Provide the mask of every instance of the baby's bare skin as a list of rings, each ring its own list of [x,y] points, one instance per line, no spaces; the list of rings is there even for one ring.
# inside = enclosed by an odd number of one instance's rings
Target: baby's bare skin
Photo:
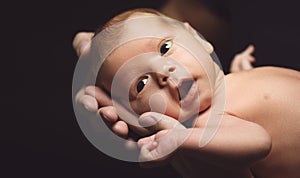
[[[281,68],[269,67],[261,67],[251,70],[227,75],[225,78],[226,82],[226,100],[225,113],[219,129],[215,136],[205,147],[200,149],[198,144],[200,135],[203,131],[203,126],[208,117],[209,109],[198,117],[195,128],[185,129],[188,131],[193,129],[192,133],[185,143],[176,150],[172,158],[171,162],[176,169],[185,177],[217,177],[228,177],[249,178],[252,174],[256,177],[270,178],[285,177],[297,177],[300,173],[299,167],[300,165],[300,120],[300,111],[297,109],[300,108],[300,72],[290,70]],[[167,128],[161,128],[157,130],[162,130]],[[129,132],[127,129],[124,135]]]
[[[271,178],[293,176],[300,174],[298,168],[300,164],[300,136],[300,120],[300,112],[296,110],[300,107],[300,93],[298,92],[300,87],[300,73],[295,71],[281,68],[269,67],[260,67],[252,70],[230,74],[225,76],[226,98],[223,118],[216,134],[209,143],[202,148],[199,147],[199,141],[204,130],[205,124],[208,118],[207,116],[210,112],[209,104],[206,102],[208,109],[201,113],[196,122],[194,128],[189,128],[185,129],[179,133],[173,132],[170,137],[163,140],[160,140],[155,137],[147,143],[158,143],[147,148],[147,146],[142,146],[141,157],[146,157],[145,160],[151,160],[151,156],[147,158],[148,152],[152,152],[153,150],[162,151],[170,149],[163,146],[178,145],[176,143],[183,143],[180,139],[186,135],[187,140],[178,148],[173,146],[174,151],[171,162],[174,166],[184,177],[199,176],[198,172],[200,167],[206,167],[201,170],[203,175],[208,175],[211,177],[218,177],[225,175],[232,177],[246,178],[251,177],[250,171],[255,177]],[[105,66],[111,70],[101,73],[104,78],[109,79],[109,77],[104,77],[104,74],[114,76],[113,68],[118,70],[118,65],[122,65],[126,61],[141,51],[134,51],[130,53],[127,49],[128,45],[139,46],[146,51],[155,50],[157,40],[145,39],[147,40],[134,41],[127,43],[124,47],[114,51],[113,55],[106,61]],[[192,70],[195,75],[202,75],[198,68],[186,62],[185,66]],[[201,84],[198,89],[200,94],[207,89],[202,79]],[[189,55],[174,46],[184,57],[177,59],[188,59]],[[171,114],[176,108],[170,105],[170,109],[167,115],[173,117]],[[110,82],[104,82],[108,87]],[[113,60],[115,55],[118,60]],[[203,99],[199,102],[203,104]],[[165,130],[165,128],[157,130]]]
[[[300,95],[299,91],[300,87],[300,72],[281,68],[269,67],[262,67],[249,71],[233,74],[226,75],[226,80],[227,104],[225,110],[227,113],[260,125],[269,133],[272,139],[272,148],[270,154],[264,159],[254,164],[251,168],[252,172],[258,177],[270,178],[293,177],[300,174],[300,109]]]
[[[212,178],[228,177],[249,178],[252,176],[266,178],[276,178],[289,177],[294,178],[300,175],[299,164],[300,166],[300,112],[298,109],[300,106],[300,93],[298,92],[300,87],[300,72],[282,68],[268,67],[261,67],[247,71],[238,73],[230,74],[225,77],[226,85],[226,100],[225,113],[220,128],[215,136],[208,145],[200,149],[195,142],[197,142],[202,129],[208,117],[210,109],[199,116],[195,124],[195,134],[191,134],[190,138],[181,146],[174,156],[172,162],[174,167],[185,177],[198,177],[199,175],[208,176]],[[266,136],[257,126],[252,127],[251,123],[257,124],[263,128],[271,138],[272,146],[269,151],[266,146],[262,147],[261,153],[255,144],[268,143],[259,139]],[[253,154],[248,158],[242,154],[241,150],[248,154]],[[254,144],[253,151],[249,148]],[[201,173],[194,172],[201,169]],[[249,139],[251,133],[253,137]],[[234,159],[237,155],[237,160]]]

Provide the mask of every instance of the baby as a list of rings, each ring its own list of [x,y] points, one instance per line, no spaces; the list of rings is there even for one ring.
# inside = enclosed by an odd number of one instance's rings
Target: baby
[[[145,161],[169,160],[178,172],[185,177],[200,177],[204,175],[211,177],[260,177],[267,178],[300,177],[300,109],[300,72],[288,69],[276,67],[260,67],[247,71],[229,74],[224,76],[217,62],[212,58],[213,48],[211,44],[205,40],[191,27],[186,23],[175,22],[156,11],[149,9],[138,9],[123,13],[115,17],[104,26],[103,31],[97,32],[94,38],[101,35],[98,39],[106,42],[95,41],[91,48],[102,46],[99,56],[105,58],[100,68],[95,84],[111,95],[115,107],[120,118],[124,119],[133,130],[140,134],[153,134],[152,136],[142,138],[139,142],[141,149],[141,159]],[[156,129],[166,119],[176,124],[164,129]],[[189,120],[193,121],[190,128],[183,124]],[[154,134],[153,130],[162,130]],[[103,48],[109,43],[111,47]],[[116,36],[105,36],[111,34]]]

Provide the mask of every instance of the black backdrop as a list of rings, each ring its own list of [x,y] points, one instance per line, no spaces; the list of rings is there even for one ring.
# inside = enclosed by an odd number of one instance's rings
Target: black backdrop
[[[92,31],[109,19],[112,15],[129,8],[138,7],[151,7],[156,8],[161,4],[156,1],[147,2],[130,0],[105,2],[109,4],[94,0],[92,1],[31,1],[11,2],[4,13],[7,24],[6,28],[7,32],[3,35],[12,46],[6,46],[7,58],[3,59],[5,63],[2,67],[3,77],[5,82],[1,85],[4,90],[2,97],[2,107],[6,114],[1,118],[3,122],[1,132],[1,166],[0,177],[7,177],[117,177],[121,176],[130,177],[172,177],[176,174],[167,167],[148,170],[141,169],[138,164],[120,161],[109,157],[97,150],[85,137],[81,131],[74,116],[71,97],[73,72],[78,58],[72,48],[72,39],[77,32],[83,30]]]
[[[123,162],[109,157],[103,154],[91,145],[81,132],[74,115],[72,106],[71,91],[72,77],[77,58],[72,48],[72,40],[77,31],[88,30],[93,30],[107,20],[113,15],[125,9],[136,7],[149,7],[158,8],[162,3],[158,0],[144,1],[124,0],[120,1],[112,0],[105,3],[97,0],[80,1],[12,1],[3,5],[4,11],[0,12],[3,19],[1,27],[3,31],[2,36],[3,41],[1,69],[2,78],[1,91],[1,137],[1,166],[0,177],[109,177],[123,176],[128,177],[179,177],[170,167],[150,169],[141,169],[137,164]],[[258,61],[256,65],[275,64],[299,69],[299,24],[298,19],[299,13],[296,5],[284,0],[286,7],[279,3],[273,3],[250,1],[246,6],[237,1],[231,12],[243,14],[242,16],[236,15],[231,19],[235,22],[234,29],[236,36],[234,40],[234,50],[237,51],[245,47],[248,42],[252,42],[258,46],[256,56],[260,59],[269,58],[265,61]]]

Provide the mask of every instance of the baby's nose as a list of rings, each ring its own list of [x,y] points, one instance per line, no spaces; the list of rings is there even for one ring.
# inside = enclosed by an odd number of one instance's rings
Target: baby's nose
[[[161,67],[161,70],[156,72],[156,77],[157,75],[158,82],[161,86],[165,86],[168,85],[168,81],[169,83],[168,78],[170,77],[170,73],[174,72],[176,70],[176,66],[171,64],[167,64],[159,67]]]

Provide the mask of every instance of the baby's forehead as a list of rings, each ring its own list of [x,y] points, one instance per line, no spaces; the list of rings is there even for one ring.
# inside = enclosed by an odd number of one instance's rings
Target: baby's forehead
[[[121,55],[128,55],[133,52],[143,52],[143,50],[153,50],[153,41],[160,41],[154,39],[162,39],[170,37],[175,38],[179,35],[180,36],[184,35],[183,34],[182,22],[175,21],[172,19],[165,17],[153,15],[142,15],[138,14],[140,15],[133,16],[128,19],[115,24],[108,27],[104,29],[94,38],[95,43],[94,43],[102,61],[106,59],[114,51],[115,55],[119,53],[115,51],[121,51],[125,49],[125,52]],[[146,49],[142,47],[148,46],[149,47]],[[137,44],[141,42],[144,43]]]
[[[114,50],[110,53],[106,59],[109,63],[118,63],[123,63],[132,58],[138,55],[139,55],[151,52],[159,52],[159,46],[160,42],[164,39],[152,38],[143,38],[141,39],[133,40],[120,45]]]

